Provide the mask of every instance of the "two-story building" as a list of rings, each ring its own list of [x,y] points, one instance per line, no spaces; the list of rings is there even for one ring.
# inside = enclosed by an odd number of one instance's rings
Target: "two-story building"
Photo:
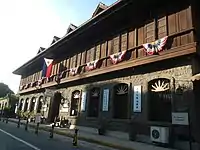
[[[198,75],[192,76],[200,72],[199,63],[199,48],[198,44],[199,28],[199,24],[198,20],[199,14],[195,4],[195,0],[169,1],[160,1],[156,0],[148,1],[141,0],[136,2],[131,0],[120,0],[109,6],[100,3],[91,18],[80,26],[70,25],[65,36],[61,38],[54,37],[51,45],[47,48],[40,48],[37,55],[12,73],[21,75],[21,79],[19,91],[20,96],[19,105],[19,109],[23,111],[33,111],[41,113],[47,117],[48,121],[52,122],[56,116],[62,116],[70,120],[71,124],[90,127],[96,127],[100,118],[105,117],[109,121],[108,130],[113,130],[129,132],[129,122],[132,121],[134,128],[137,133],[151,137],[153,141],[161,142],[153,134],[157,135],[156,129],[163,129],[166,133],[172,126],[174,112],[189,113],[189,119],[191,123],[192,138],[197,142],[199,138],[200,116],[198,95],[199,87]],[[176,125],[174,133],[178,139],[188,137],[187,126],[181,125]],[[187,122],[187,117],[183,116],[183,120]]]

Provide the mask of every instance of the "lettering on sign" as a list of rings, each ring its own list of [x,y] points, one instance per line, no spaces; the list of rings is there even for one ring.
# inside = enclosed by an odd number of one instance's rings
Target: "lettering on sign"
[[[133,103],[133,112],[141,112],[141,85],[137,86],[134,86],[134,90]]]
[[[109,99],[109,89],[104,89],[103,92],[103,104],[102,108],[103,106],[102,110],[104,111],[108,111]]]
[[[188,114],[187,112],[172,112],[172,124],[177,125],[189,125],[189,121]]]

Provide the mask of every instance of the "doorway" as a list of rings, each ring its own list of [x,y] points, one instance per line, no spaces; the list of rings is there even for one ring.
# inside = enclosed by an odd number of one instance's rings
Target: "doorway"
[[[50,122],[54,122],[55,118],[59,116],[59,111],[61,100],[61,93],[60,92],[56,92],[54,95],[52,102],[51,100],[49,115],[49,120]]]
[[[171,116],[172,108],[171,103],[172,97],[170,89],[170,80],[168,79],[163,78],[159,78],[153,80],[148,83],[149,99],[149,119],[150,121],[165,122],[171,122]]]
[[[98,117],[99,113],[99,107],[100,93],[100,89],[98,88],[94,88],[90,90],[89,104],[88,113],[88,117]]]
[[[114,105],[113,110],[114,108],[113,113],[113,118],[118,119],[127,119],[128,117],[128,84],[122,83],[121,84],[117,84],[119,85],[114,86],[114,92],[113,107]]]

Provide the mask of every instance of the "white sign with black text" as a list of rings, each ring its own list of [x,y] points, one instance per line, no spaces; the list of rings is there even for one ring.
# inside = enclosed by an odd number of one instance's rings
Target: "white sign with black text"
[[[109,101],[109,89],[104,89],[103,92],[103,103],[102,110],[104,111],[108,111]]]
[[[133,112],[141,112],[142,111],[141,104],[141,85],[137,85],[139,86],[134,86],[134,90],[133,103]]]
[[[188,114],[187,112],[172,112],[172,124],[177,125],[189,125],[189,121]]]
[[[81,111],[85,111],[86,107],[86,92],[82,92],[82,96],[81,105]]]

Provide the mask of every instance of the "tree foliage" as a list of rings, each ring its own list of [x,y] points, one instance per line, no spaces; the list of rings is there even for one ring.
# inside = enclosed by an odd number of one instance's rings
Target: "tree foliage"
[[[0,83],[0,97],[4,97],[9,93],[14,94],[14,92],[8,87],[9,86],[3,83]]]

